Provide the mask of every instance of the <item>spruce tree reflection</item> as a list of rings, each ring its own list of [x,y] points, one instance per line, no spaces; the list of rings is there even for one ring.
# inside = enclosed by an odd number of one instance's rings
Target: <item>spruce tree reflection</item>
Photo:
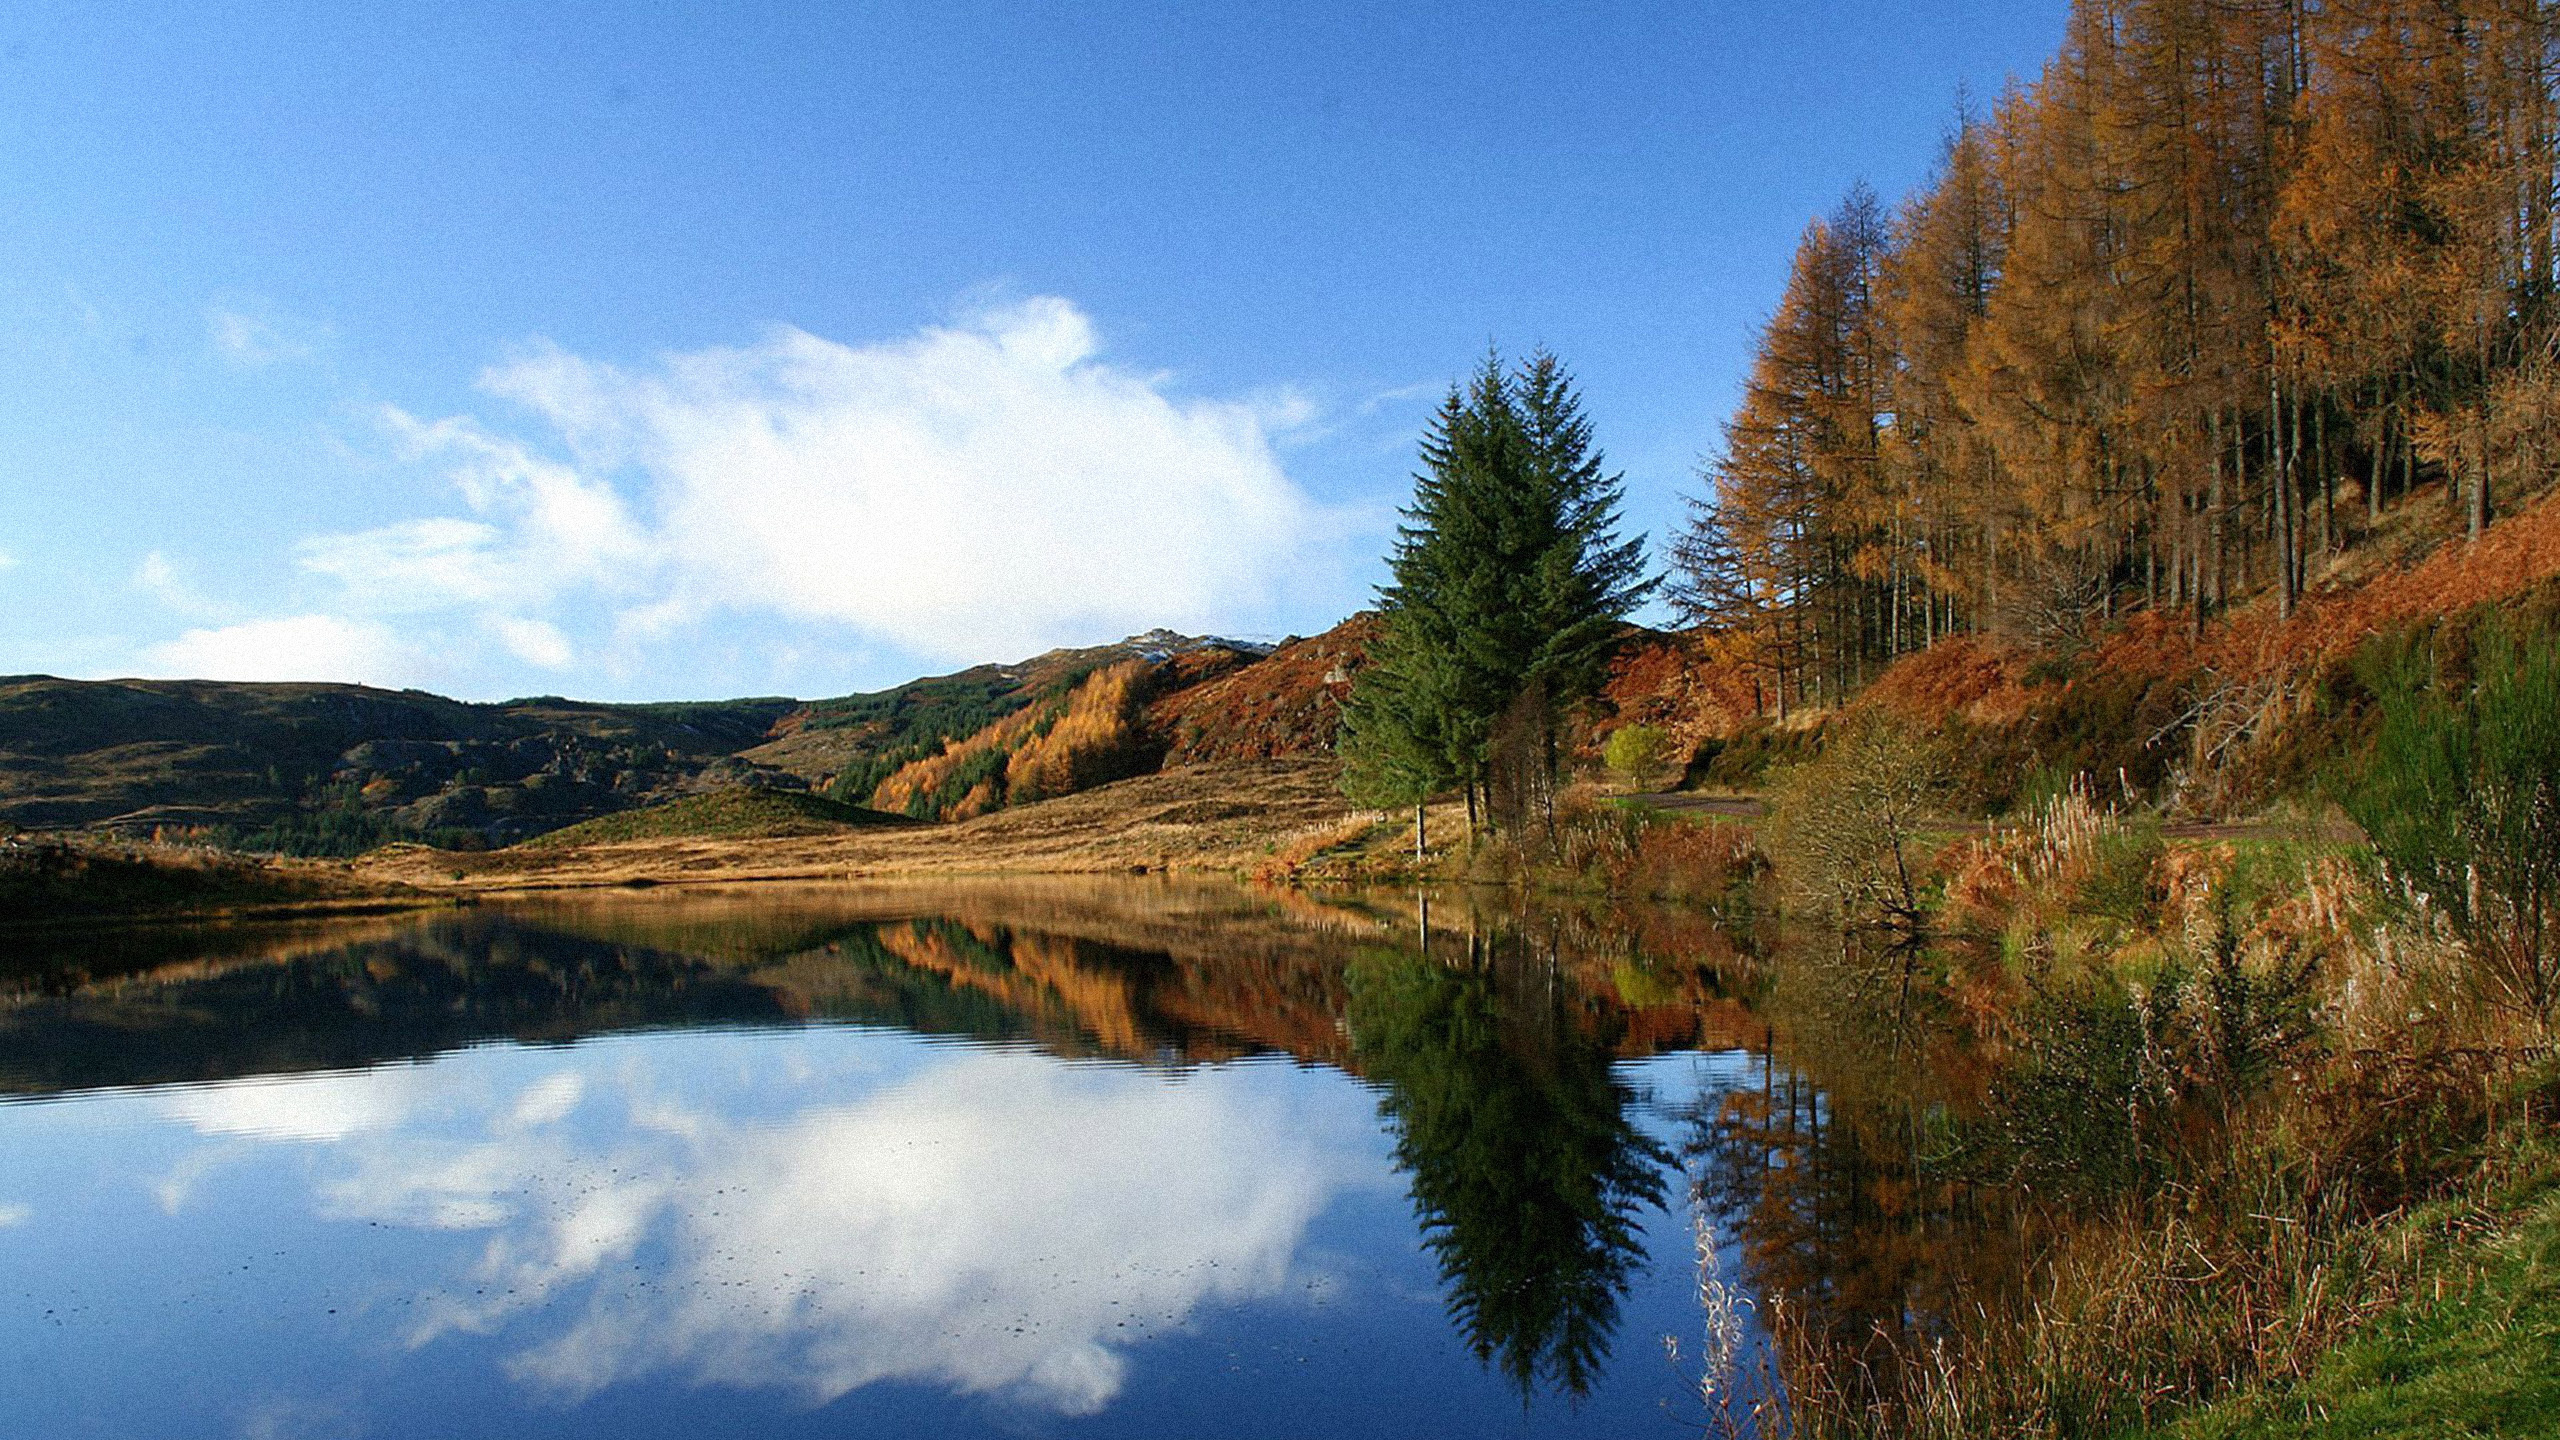
[[[1449,1311],[1480,1361],[1499,1368],[1527,1394],[1543,1383],[1577,1396],[1586,1393],[1608,1356],[1622,1298],[1641,1254],[1640,1211],[1662,1204],[1669,1154],[1625,1117],[1632,1093],[1612,1076],[1610,1048],[1574,1025],[1551,969],[1514,940],[1478,949],[1463,970],[1408,953],[1366,951],[1350,973],[1350,1018],[1355,1051],[1366,1074],[1388,1086],[1380,1110],[1398,1127],[1397,1159],[1446,1287]]]

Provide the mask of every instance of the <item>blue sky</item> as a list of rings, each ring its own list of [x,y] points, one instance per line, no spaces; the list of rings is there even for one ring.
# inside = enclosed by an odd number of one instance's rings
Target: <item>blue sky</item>
[[[1240,634],[1311,633],[1366,601],[1430,402],[1490,343],[1552,346],[1578,372],[1603,445],[1628,478],[1630,527],[1660,535],[1677,520],[1804,224],[1862,178],[1890,200],[1926,178],[1961,85],[1987,98],[2058,43],[2064,4],[1157,5],[758,5],[113,5],[17,8],[0,26],[0,673],[356,679],[484,698],[547,692],[620,699],[839,693],[1162,624]]]

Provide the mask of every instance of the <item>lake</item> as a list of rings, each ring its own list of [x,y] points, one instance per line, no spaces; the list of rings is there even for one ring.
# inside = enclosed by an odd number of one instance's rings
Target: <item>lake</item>
[[[1924,1086],[1828,1073],[1854,1049],[1750,972],[1749,947],[1695,912],[1525,911],[1407,894],[1318,898],[1136,880],[641,893],[326,922],[55,936],[8,959],[0,1015],[0,1411],[25,1435],[313,1437],[977,1434],[1128,1436],[1690,1435],[1740,1427],[1782,1392],[1780,1329],[1910,1325],[2005,1253],[1997,1214],[1910,1183],[1888,1115],[1919,1107]]]

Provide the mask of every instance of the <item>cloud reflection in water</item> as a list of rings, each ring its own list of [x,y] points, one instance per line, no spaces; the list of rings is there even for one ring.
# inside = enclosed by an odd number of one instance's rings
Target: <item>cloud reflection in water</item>
[[[952,1050],[874,1032],[818,1031],[772,1040],[707,1035],[541,1053],[549,1073],[490,1073],[488,1051],[431,1066],[214,1086],[190,1092],[164,1112],[204,1133],[329,1146],[315,1172],[315,1206],[323,1218],[453,1231],[477,1242],[424,1288],[400,1340],[414,1348],[456,1332],[503,1336],[516,1380],[560,1404],[650,1376],[791,1392],[816,1405],[879,1381],[918,1382],[1076,1416],[1105,1408],[1127,1380],[1130,1346],[1214,1304],[1302,1293],[1314,1277],[1299,1252],[1310,1222],[1348,1188],[1390,1186],[1368,1099],[1353,1087],[1292,1085],[1286,1064],[1242,1063],[1176,1073],[1061,1061],[1026,1051]]]

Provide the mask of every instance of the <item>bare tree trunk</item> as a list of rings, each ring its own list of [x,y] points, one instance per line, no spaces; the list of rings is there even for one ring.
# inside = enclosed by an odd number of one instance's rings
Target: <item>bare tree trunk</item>
[[[2276,615],[2283,620],[2294,618],[2294,466],[2284,452],[2284,399],[2276,386],[2276,375],[2269,371],[2266,380],[2266,481],[2273,491],[2273,504],[2266,519],[2276,551]]]
[[[2380,524],[2391,455],[2391,445],[2396,429],[2387,408],[2383,415],[2369,471],[2369,482],[2367,488],[2367,523],[2369,531]]]
[[[2325,418],[2329,397],[2325,394],[2313,409],[2314,440],[2313,449],[2320,472],[2322,507],[2320,531],[2320,551],[2324,565],[2334,550],[2336,532],[2335,521],[2335,467],[2326,436]]]
[[[2489,522],[2491,502],[2491,466],[2488,401],[2484,398],[2479,408],[2477,427],[2478,466],[2471,491],[2467,520],[2467,539],[2472,542],[2480,540]]]
[[[2209,569],[2198,595],[2198,620],[2200,630],[2206,605],[2219,605],[2223,597],[2226,571],[2225,519],[2226,513],[2222,415],[2218,406],[2210,414],[2210,485],[2207,500],[2207,538]]]

